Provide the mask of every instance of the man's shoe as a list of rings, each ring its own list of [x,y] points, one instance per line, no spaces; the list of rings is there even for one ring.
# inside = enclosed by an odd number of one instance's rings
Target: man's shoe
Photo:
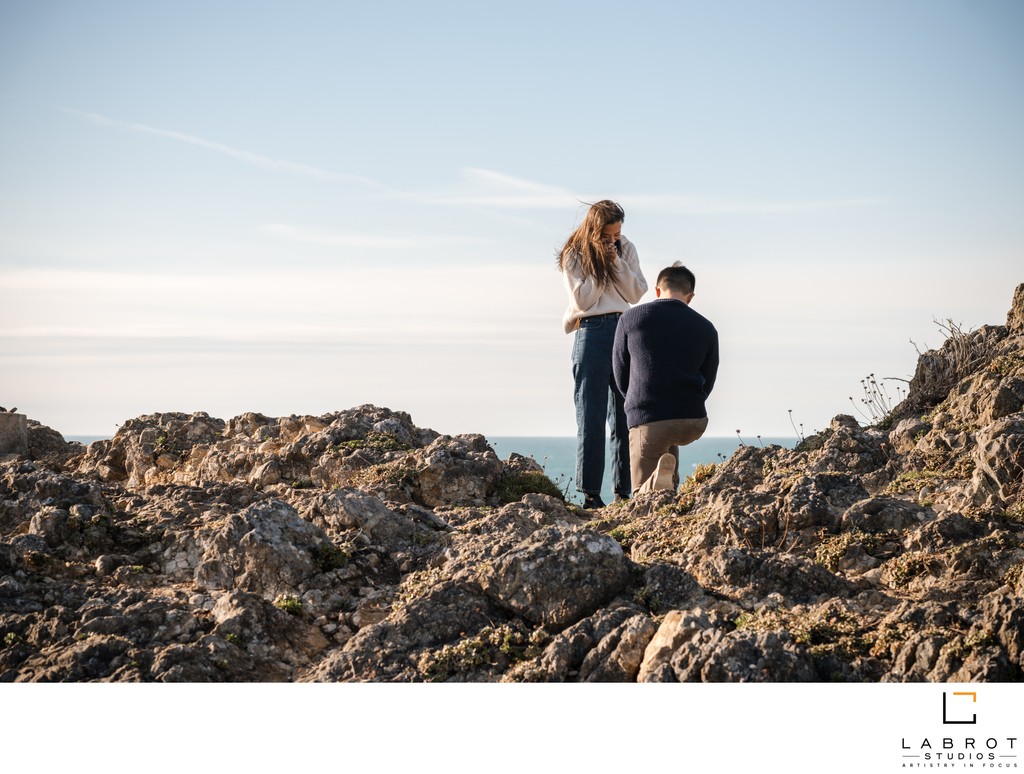
[[[629,500],[629,495],[624,495],[620,493],[615,493],[613,500],[613,504],[618,504],[616,503],[624,502]]]
[[[606,505],[600,496],[601,495],[595,495],[585,494],[583,507],[586,509],[597,509],[606,507]]]
[[[654,489],[674,491],[676,487],[674,478],[676,467],[676,459],[671,453],[665,453],[659,459],[656,479]]]

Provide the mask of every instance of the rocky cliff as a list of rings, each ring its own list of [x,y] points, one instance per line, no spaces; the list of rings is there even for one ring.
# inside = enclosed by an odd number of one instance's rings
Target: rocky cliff
[[[745,446],[724,463],[699,469],[676,494],[661,493],[591,512],[566,505],[532,460],[499,460],[481,435],[445,436],[415,426],[407,414],[370,406],[318,417],[271,418],[250,413],[225,421],[202,414],[150,414],[125,423],[114,438],[83,448],[30,421],[28,455],[0,459],[0,681],[1012,681],[1024,677],[1024,287],[1020,286],[1006,324],[950,337],[940,349],[922,354],[906,400],[875,427],[841,416],[793,450]]]

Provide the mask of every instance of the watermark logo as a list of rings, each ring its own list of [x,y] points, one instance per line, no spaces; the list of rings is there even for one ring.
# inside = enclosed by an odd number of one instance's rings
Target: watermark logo
[[[901,768],[1016,769],[1019,764],[1019,737],[1006,727],[1008,719],[1004,707],[1002,712],[998,701],[986,703],[978,698],[984,691],[952,691],[942,691],[942,726],[968,726],[962,729],[940,728],[938,723],[937,700],[927,715],[930,719],[911,734],[902,736],[900,743]]]
[[[975,713],[970,715],[970,719],[957,719],[960,717],[966,717],[966,713],[963,709],[968,703],[964,701],[958,700],[957,697],[963,697],[969,699],[972,705],[977,703],[977,692],[952,692],[953,699],[947,702],[947,692],[943,691],[942,697],[943,719],[943,725],[972,725],[977,724],[977,714]]]

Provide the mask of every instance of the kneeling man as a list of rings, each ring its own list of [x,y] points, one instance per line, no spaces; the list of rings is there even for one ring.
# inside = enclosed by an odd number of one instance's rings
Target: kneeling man
[[[676,489],[679,484],[677,446],[690,444],[701,436],[709,425],[705,403],[715,383],[719,361],[718,335],[714,325],[690,307],[695,287],[695,277],[691,271],[678,263],[660,272],[656,285],[657,300],[634,307],[623,314],[617,326],[613,354],[613,370],[616,387],[625,398],[625,410],[628,422],[632,490],[634,495],[660,489]]]

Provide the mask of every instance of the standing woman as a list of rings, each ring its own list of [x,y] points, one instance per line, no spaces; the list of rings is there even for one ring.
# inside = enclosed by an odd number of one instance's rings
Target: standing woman
[[[566,241],[558,256],[558,264],[570,301],[563,318],[565,333],[576,332],[572,356],[577,433],[576,489],[584,494],[584,508],[604,507],[600,496],[604,472],[606,420],[611,430],[611,461],[616,501],[628,497],[631,491],[628,430],[623,397],[615,391],[612,379],[612,350],[619,317],[643,296],[648,287],[640,268],[636,248],[621,234],[624,211],[617,203],[605,199],[592,205],[581,224]]]

